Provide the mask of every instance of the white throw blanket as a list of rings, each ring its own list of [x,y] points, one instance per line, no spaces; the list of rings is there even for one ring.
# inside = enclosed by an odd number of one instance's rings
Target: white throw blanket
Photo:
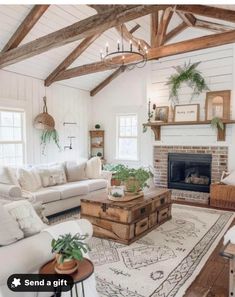
[[[234,226],[228,230],[224,236],[224,245],[225,245],[229,242],[233,244],[235,244],[235,226]]]
[[[56,239],[61,235],[65,234],[70,233],[74,236],[75,234],[79,233],[83,235],[83,233],[79,225],[76,221],[67,221],[44,229],[44,231],[49,233],[52,237]],[[85,294],[85,296],[90,297],[99,297],[99,296],[96,289],[96,282],[94,274],[94,272],[88,279],[83,282],[84,286]],[[77,287],[79,296],[82,296],[81,284],[78,284]],[[63,292],[62,297],[66,297],[70,296],[70,292]],[[73,296],[77,296],[75,294],[75,286],[73,289]],[[89,259],[89,257],[86,253],[85,257]]]

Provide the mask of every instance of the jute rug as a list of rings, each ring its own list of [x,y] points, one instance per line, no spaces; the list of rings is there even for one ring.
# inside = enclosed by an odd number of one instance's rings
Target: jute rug
[[[187,289],[196,277],[206,262],[213,250],[216,246],[233,220],[233,213],[223,211],[180,205],[173,205],[172,220],[165,223],[141,239],[129,246],[122,245],[111,241],[93,238],[90,244],[91,249],[90,256],[95,266],[95,271],[97,282],[97,289],[101,297],[182,297]]]

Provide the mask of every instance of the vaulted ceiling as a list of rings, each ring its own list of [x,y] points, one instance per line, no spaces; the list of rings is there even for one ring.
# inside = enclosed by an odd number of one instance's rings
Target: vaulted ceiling
[[[124,69],[110,70],[100,62],[100,49],[104,49],[106,42],[110,44],[110,49],[116,49],[117,41],[121,37],[117,26],[125,22],[125,35],[126,39],[132,38],[135,47],[135,41],[142,40],[144,45],[150,46],[148,59],[154,59],[183,52],[185,47],[189,50],[197,49],[194,44],[188,43],[180,45],[181,41],[197,38],[198,49],[223,44],[235,42],[235,6],[220,6],[215,8],[198,5],[180,5],[167,7],[163,5],[148,6],[144,5],[112,7],[108,6],[66,5],[39,5],[35,7],[31,5],[0,5],[0,45],[1,49],[0,58],[0,67],[7,70],[41,79],[49,86],[55,80],[59,79],[61,84],[91,91],[93,95],[113,79],[122,73]],[[59,31],[57,35],[47,35],[72,25],[83,20],[82,27],[80,22],[77,27],[71,27],[63,31]],[[208,39],[200,39],[199,37],[212,35],[213,34],[221,34]],[[166,47],[167,45],[176,43],[177,46]]]

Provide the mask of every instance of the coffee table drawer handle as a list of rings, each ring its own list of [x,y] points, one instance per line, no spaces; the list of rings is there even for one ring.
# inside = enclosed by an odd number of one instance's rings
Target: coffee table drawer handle
[[[161,197],[160,203],[161,205],[165,203],[165,197],[163,197],[162,199]]]
[[[140,226],[142,228],[146,226],[147,224],[147,222],[142,223]]]

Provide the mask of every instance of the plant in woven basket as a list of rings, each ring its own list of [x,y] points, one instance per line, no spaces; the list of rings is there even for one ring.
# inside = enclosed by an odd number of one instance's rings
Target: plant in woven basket
[[[125,185],[126,189],[126,191],[133,193],[137,193],[138,191],[142,190],[146,187],[148,187],[147,180],[153,176],[152,172],[148,169],[142,167],[137,169],[128,167],[123,165],[121,165],[117,171],[115,173],[115,178],[119,180]]]
[[[43,130],[41,136],[42,153],[44,156],[45,154],[46,145],[50,143],[51,141],[55,141],[54,142],[59,149],[60,150],[61,148],[59,142],[59,135],[56,129],[53,129],[49,130]]]
[[[218,117],[213,117],[215,118],[212,118],[211,122],[211,126],[212,128],[224,130],[224,124],[222,120]]]
[[[171,75],[167,83],[170,87],[170,91],[169,100],[171,100],[173,104],[178,103],[179,101],[179,90],[183,83],[186,83],[193,91],[191,98],[192,99],[195,95],[199,95],[202,91],[209,90],[204,78],[203,77],[200,72],[196,69],[200,62],[199,62],[191,64],[191,63],[186,64],[186,62],[183,67],[179,66],[175,67],[172,67],[178,72],[175,74]]]

